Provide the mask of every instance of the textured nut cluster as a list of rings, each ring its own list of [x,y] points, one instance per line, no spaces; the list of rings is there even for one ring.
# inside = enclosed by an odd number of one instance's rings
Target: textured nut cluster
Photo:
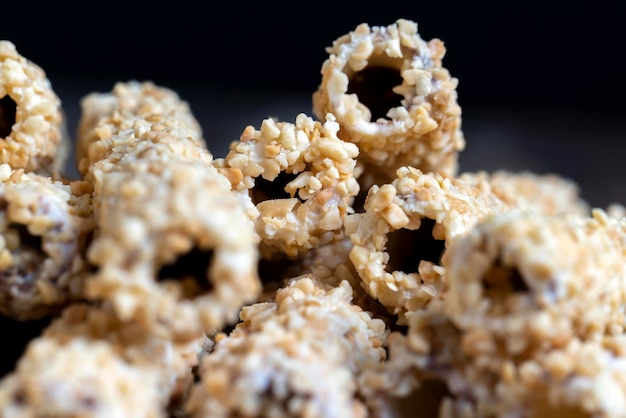
[[[42,68],[19,53],[13,43],[7,40],[0,40],[0,163],[5,163],[14,168],[21,168],[46,175],[58,175],[66,161],[69,140],[61,102]]]
[[[230,150],[224,159],[216,163],[233,181],[233,189],[246,194],[254,207],[251,212],[260,241],[260,247],[263,257],[270,258],[278,253],[290,256],[296,256],[311,249],[334,242],[343,237],[343,218],[352,210],[351,201],[359,193],[359,185],[355,177],[355,169],[358,147],[337,137],[339,126],[331,114],[323,124],[304,114],[298,114],[295,123],[279,122],[272,119],[264,119],[259,130],[249,125],[242,134],[240,140],[231,143]]]

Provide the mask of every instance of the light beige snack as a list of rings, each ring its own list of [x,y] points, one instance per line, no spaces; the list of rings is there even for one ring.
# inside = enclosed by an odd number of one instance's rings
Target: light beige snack
[[[123,323],[107,308],[76,304],[69,308],[44,331],[43,335],[32,340],[19,361],[15,370],[0,381],[0,415],[4,417],[37,417],[44,416],[97,418],[114,417],[129,417],[164,418],[169,416],[168,410],[185,395],[193,380],[192,369],[197,363],[202,340],[183,344],[177,344],[149,333],[133,322]]]
[[[420,37],[416,23],[405,19],[399,19],[388,26],[373,26],[363,23],[350,32],[336,39],[327,49],[328,57],[321,68],[322,80],[313,96],[313,112],[321,120],[328,113],[334,114],[340,126],[339,138],[359,145],[359,162],[365,166],[365,173],[376,173],[380,178],[375,184],[381,184],[401,166],[410,165],[427,172],[436,172],[447,175],[455,175],[458,168],[457,155],[464,149],[465,141],[461,128],[461,109],[457,102],[457,81],[441,63],[446,50],[441,40],[435,39],[426,42]]]
[[[0,40],[0,164],[8,164],[15,169],[19,168],[44,175],[60,175],[67,156],[68,138],[61,101],[53,89],[49,79],[43,69],[20,54],[13,43],[7,40]]]
[[[213,332],[236,320],[241,306],[255,299],[260,291],[257,269],[258,252],[252,222],[244,211],[239,200],[230,189],[230,183],[211,165],[212,157],[181,130],[142,122],[111,137],[110,142],[100,141],[102,147],[111,151],[104,158],[91,166],[87,177],[94,179],[93,199],[97,233],[87,252],[89,261],[97,267],[96,273],[87,280],[87,294],[90,299],[110,301],[122,320],[138,320],[155,332],[169,335],[176,340],[194,339],[203,332]]]
[[[599,341],[606,335],[618,335],[624,332],[624,316],[623,307],[626,302],[626,220],[613,218],[600,209],[594,209],[592,218],[573,215],[546,217],[526,212],[520,213],[516,211],[491,217],[462,238],[453,242],[444,256],[448,285],[445,301],[446,313],[456,325],[467,332],[477,330],[489,336],[500,352],[512,357],[549,347],[561,347],[573,337],[586,341]]]
[[[391,184],[371,187],[365,205],[365,212],[348,216],[346,220],[346,232],[354,245],[349,255],[367,293],[379,301],[392,313],[401,316],[406,312],[422,308],[431,300],[438,297],[445,290],[444,270],[441,266],[440,258],[449,242],[455,237],[466,232],[489,213],[507,210],[508,206],[491,192],[487,183],[469,184],[455,179],[433,174],[426,174],[414,168],[404,167],[397,171],[397,177]]]
[[[8,164],[0,164],[0,314],[19,320],[33,320],[58,314],[62,308],[82,297],[84,280],[91,269],[83,256],[89,236],[94,228],[89,187],[79,182],[68,184],[32,173],[24,173],[23,169],[11,170]]]
[[[146,120],[152,123],[161,123],[167,126],[175,127],[185,130],[190,137],[200,147],[206,147],[202,134],[202,128],[190,109],[188,102],[182,100],[178,93],[166,87],[157,85],[150,81],[142,81],[133,80],[126,82],[116,82],[111,91],[106,93],[92,92],[80,100],[81,114],[77,129],[76,152],[76,158],[79,172],[84,175],[91,164],[100,159],[102,155],[90,155],[90,147],[94,144],[110,138],[121,131],[130,128],[139,120]]]
[[[365,370],[359,377],[359,383],[364,397],[373,412],[372,417],[410,416],[412,412],[418,410],[426,416],[452,418],[467,418],[479,416],[475,412],[474,389],[481,390],[488,381],[486,373],[482,372],[471,363],[468,356],[463,352],[462,331],[455,327],[443,311],[443,300],[433,300],[425,308],[407,313],[408,329],[405,333],[391,332],[386,342],[388,355],[386,361]]]
[[[563,347],[524,362],[514,368],[505,371],[490,397],[481,402],[481,416],[501,417],[506,413],[512,414],[519,413],[537,417],[552,416],[568,417],[575,416],[605,417],[610,418],[626,417],[626,341],[623,336],[609,336],[606,341],[596,342],[572,340]]]
[[[626,386],[623,372],[626,362],[623,309],[626,286],[626,269],[624,252],[626,224],[624,219],[609,218],[604,211],[594,209],[591,217],[576,215],[543,216],[523,210],[494,214],[477,224],[469,233],[454,240],[443,258],[450,287],[444,299],[432,302],[425,309],[407,313],[408,335],[393,334],[388,338],[389,359],[384,365],[368,370],[362,377],[362,387],[380,406],[389,403],[389,399],[411,396],[429,382],[437,381],[444,384],[446,389],[439,399],[440,416],[476,416],[491,418],[506,416],[585,416],[622,417]],[[461,410],[474,411],[468,415],[461,415]]]
[[[229,417],[236,416],[259,417],[366,417],[367,410],[358,396],[359,390],[355,377],[365,368],[381,362],[386,355],[382,346],[386,333],[384,324],[351,302],[351,287],[344,281],[337,287],[323,286],[312,277],[295,278],[288,286],[277,291],[275,301],[255,304],[244,308],[241,314],[241,321],[229,335],[218,335],[208,353],[201,358],[199,369],[200,380],[192,389],[187,408],[191,417]]]
[[[444,292],[446,285],[441,258],[452,240],[466,233],[489,214],[522,209],[545,215],[568,213],[584,215],[589,213],[587,205],[579,194],[575,183],[555,175],[541,175],[524,172],[519,173],[499,171],[490,174],[486,172],[464,173],[452,178],[432,173],[425,173],[412,167],[402,167],[396,171],[396,177],[391,183],[371,188],[365,204],[365,212],[347,216],[345,226],[354,246],[350,253],[350,258],[363,282],[366,291],[400,318],[404,312],[419,309]]]
[[[251,199],[249,214],[254,221],[260,242],[259,247],[261,255],[265,258],[280,256],[296,257],[309,250],[335,241],[343,237],[343,218],[352,211],[351,200],[360,192],[354,173],[358,148],[353,144],[342,141],[337,136],[339,126],[330,114],[324,123],[315,121],[301,112],[294,123],[278,122],[270,118],[263,121],[259,130],[249,126],[245,129],[239,141],[232,142],[226,158],[215,162],[221,171],[231,179],[233,190],[244,194]]]

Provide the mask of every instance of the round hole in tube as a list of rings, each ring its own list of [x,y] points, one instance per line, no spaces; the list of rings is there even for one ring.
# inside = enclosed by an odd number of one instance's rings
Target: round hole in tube
[[[433,234],[433,229],[436,225],[436,221],[429,218],[422,218],[419,229],[413,230],[403,228],[393,231],[388,234],[387,251],[389,255],[389,260],[387,266],[387,271],[401,271],[405,273],[413,273],[418,271],[419,263],[423,260],[438,264],[445,249],[445,241],[441,239],[436,239]]]
[[[11,134],[12,128],[16,121],[16,116],[17,106],[14,100],[10,96],[6,95],[0,99],[0,138],[5,138]]]
[[[212,260],[214,250],[195,247],[188,252],[178,256],[175,260],[170,263],[163,265],[159,270],[157,276],[159,282],[170,282],[180,290],[183,298],[191,299],[209,291],[212,289],[208,273],[208,270]]]
[[[385,119],[388,111],[392,108],[401,106],[402,96],[394,92],[393,88],[402,84],[402,78],[399,70],[391,67],[383,66],[377,66],[371,65],[354,74],[350,80],[347,93],[357,95],[360,103],[366,106],[371,111],[371,120],[375,121],[381,118]]]

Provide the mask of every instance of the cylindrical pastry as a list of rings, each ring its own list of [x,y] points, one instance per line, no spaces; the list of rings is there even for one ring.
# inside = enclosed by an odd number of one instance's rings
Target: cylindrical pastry
[[[366,166],[365,173],[377,172],[381,179],[377,183],[385,182],[401,166],[410,165],[426,172],[436,172],[447,175],[455,175],[458,168],[457,155],[466,146],[461,127],[461,109],[457,102],[457,81],[441,63],[446,50],[441,40],[435,39],[426,42],[419,36],[416,23],[405,19],[400,19],[387,26],[370,26],[365,23],[358,25],[355,30],[336,39],[327,50],[329,56],[321,68],[322,80],[313,97],[313,112],[321,120],[329,113],[334,114],[340,127],[339,138],[359,145],[359,162]]]
[[[521,210],[489,215],[465,235],[453,240],[443,259],[449,285],[445,298],[431,303],[424,309],[407,313],[408,331],[407,336],[394,333],[387,339],[389,356],[385,363],[367,370],[361,377],[363,390],[376,404],[383,405],[399,397],[414,397],[413,393],[434,380],[444,383],[445,390],[438,402],[439,416],[479,416],[489,418],[508,416],[585,416],[616,417],[623,416],[626,391],[626,340],[624,336],[626,281],[624,246],[626,242],[626,220],[609,217],[604,211],[595,209],[590,217],[568,214],[547,216]]]
[[[444,270],[440,259],[452,239],[467,232],[487,215],[517,209],[523,209],[545,215],[569,213],[583,215],[588,214],[588,206],[580,196],[575,183],[555,175],[540,175],[523,172],[519,173],[500,171],[490,174],[485,172],[467,173],[452,177],[423,172],[412,167],[403,167],[397,170],[395,179],[390,183],[370,188],[365,205],[365,212],[347,216],[345,221],[346,231],[354,246],[350,253],[350,258],[363,282],[366,291],[397,315],[420,308],[445,290]]]
[[[102,159],[92,165],[86,176],[94,184],[93,201],[97,232],[86,254],[98,270],[87,281],[88,298],[109,300],[122,319],[139,321],[156,332],[167,334],[176,340],[194,339],[202,332],[212,332],[236,320],[241,306],[255,299],[260,291],[257,269],[258,252],[252,223],[239,200],[231,190],[229,181],[213,167],[211,154],[180,129],[138,121],[133,128],[124,130],[110,139],[98,142],[104,151]]]
[[[117,82],[113,87],[112,91],[104,93],[96,92],[88,94],[80,100],[81,114],[77,130],[76,157],[79,172],[84,175],[88,170],[89,166],[102,157],[98,155],[91,157],[89,149],[93,143],[108,139],[122,130],[131,128],[138,119],[142,119],[184,129],[190,137],[200,146],[205,146],[201,126],[193,114],[187,102],[181,99],[175,91],[148,81],[141,82],[134,80],[126,82]]]
[[[203,339],[183,344],[177,344],[167,339],[159,338],[132,322],[121,322],[109,309],[80,303],[71,306],[45,330],[42,335],[33,339],[18,362],[17,367],[0,382],[0,415],[20,417],[50,416],[103,418],[108,417],[132,417],[163,418],[170,416],[167,409],[174,408],[180,397],[184,398],[193,381],[192,369],[197,363]]]
[[[68,140],[65,117],[63,111],[61,101],[55,92],[43,69],[20,54],[12,42],[0,39],[0,164],[6,163],[15,169],[19,168],[44,175],[56,175],[62,172],[67,155]]]
[[[391,313],[400,315],[421,308],[444,290],[443,270],[440,260],[448,242],[456,236],[464,233],[489,213],[507,210],[508,206],[490,191],[487,184],[469,184],[439,175],[427,174],[411,167],[404,167],[398,170],[396,179],[392,183],[371,187],[365,205],[365,212],[348,216],[346,220],[346,231],[353,244],[350,254],[350,258],[368,293],[383,304]]]
[[[509,356],[516,356],[549,346],[559,347],[572,338],[595,341],[602,339],[604,335],[624,334],[624,308],[626,301],[626,220],[609,217],[603,210],[595,209],[592,217],[582,217],[577,215],[548,217],[526,212],[517,211],[494,215],[451,244],[444,256],[448,285],[445,301],[448,315],[458,327],[465,330],[478,329],[491,335],[491,339]]]
[[[241,416],[254,417],[363,417],[367,416],[366,409],[359,397],[359,389],[355,379],[363,369],[384,360],[385,352],[382,346],[386,331],[382,321],[372,318],[370,314],[351,302],[351,289],[346,281],[335,287],[323,286],[310,277],[299,277],[278,291],[274,301],[247,306],[241,312],[241,321],[229,335],[222,334],[215,337],[213,348],[201,358],[198,372],[199,380],[191,390],[187,410],[192,418]]]
[[[8,164],[1,164],[0,169],[0,314],[19,320],[33,320],[56,314],[66,305],[82,297],[84,280],[90,269],[84,257],[84,253],[93,225],[89,186],[79,182],[66,184],[32,173],[24,173],[23,169],[11,170]]]
[[[480,374],[463,351],[462,332],[452,324],[443,309],[443,301],[435,300],[422,309],[406,313],[408,324],[406,333],[391,332],[386,341],[387,355],[385,362],[369,367],[359,377],[359,384],[365,399],[378,416],[410,416],[413,411],[419,410],[426,416],[432,416],[450,418],[469,418],[479,416],[475,412],[475,393],[485,389],[484,384],[488,382],[488,373]]]
[[[353,144],[342,141],[337,137],[338,125],[331,114],[323,124],[304,114],[298,114],[295,123],[279,122],[272,119],[264,119],[259,130],[250,126],[245,129],[239,141],[232,142],[227,156],[216,163],[232,182],[233,190],[247,194],[252,201],[250,216],[254,219],[259,240],[260,253],[265,259],[278,255],[295,257],[309,250],[335,241],[343,237],[343,222],[345,215],[352,212],[351,201],[360,191],[354,173],[358,148]]]

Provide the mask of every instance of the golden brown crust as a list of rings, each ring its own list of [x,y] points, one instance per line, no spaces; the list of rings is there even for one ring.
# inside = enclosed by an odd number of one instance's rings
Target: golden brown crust
[[[22,168],[27,171],[47,175],[60,175],[67,156],[68,137],[65,124],[65,118],[61,103],[43,69],[20,54],[12,42],[0,39],[0,163],[6,163],[15,169]]]

